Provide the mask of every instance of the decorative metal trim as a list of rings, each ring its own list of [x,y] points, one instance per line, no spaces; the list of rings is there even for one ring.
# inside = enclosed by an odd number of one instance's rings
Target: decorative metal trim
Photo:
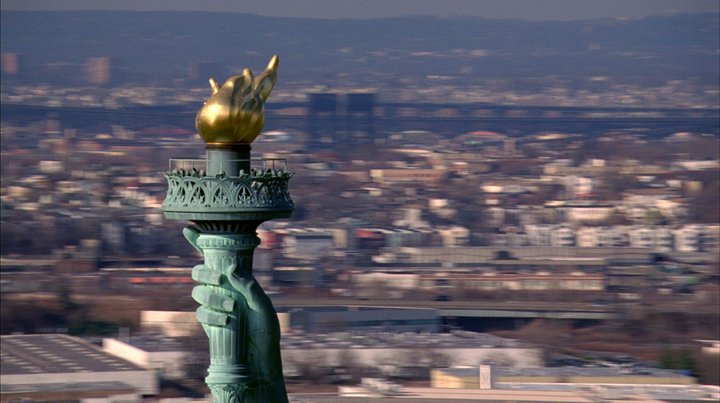
[[[225,384],[208,384],[212,394],[212,399],[213,403],[243,403],[245,399],[244,398],[247,388],[245,385]]]
[[[260,239],[254,234],[216,236],[207,234],[201,234],[197,241],[197,246],[201,248],[227,248],[232,249],[243,248],[256,248],[260,243]]]
[[[163,211],[204,212],[226,212],[241,211],[247,209],[293,209],[294,205],[288,190],[288,183],[293,174],[288,172],[268,170],[264,172],[253,171],[238,177],[228,177],[222,174],[214,176],[206,176],[201,172],[194,169],[190,171],[180,170],[165,173],[168,183],[168,191],[162,206]]]

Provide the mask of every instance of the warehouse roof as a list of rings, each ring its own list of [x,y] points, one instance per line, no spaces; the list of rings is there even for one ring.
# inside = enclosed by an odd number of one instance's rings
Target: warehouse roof
[[[61,334],[39,334],[37,335],[5,335],[0,338],[0,362],[2,375],[11,375],[56,373],[134,371],[145,370],[126,361],[103,352],[100,348],[79,338]]]

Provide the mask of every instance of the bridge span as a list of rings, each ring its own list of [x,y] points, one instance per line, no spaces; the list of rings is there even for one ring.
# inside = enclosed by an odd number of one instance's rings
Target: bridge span
[[[416,308],[433,309],[437,311],[439,316],[445,318],[475,318],[498,319],[537,319],[541,318],[571,320],[607,320],[617,318],[617,313],[609,306],[580,303],[548,302],[506,302],[460,301],[390,300],[391,299],[375,300],[336,298],[295,298],[274,296],[272,301],[276,308],[327,307],[339,306],[348,307],[355,307],[409,309]]]

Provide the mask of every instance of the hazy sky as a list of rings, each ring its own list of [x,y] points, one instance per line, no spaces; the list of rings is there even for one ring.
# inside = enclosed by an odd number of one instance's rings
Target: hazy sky
[[[1,0],[0,5],[1,10],[198,10],[222,12],[241,12],[264,15],[290,17],[341,18],[367,18],[409,15],[425,15],[448,16],[470,15],[491,18],[515,18],[533,20],[563,20],[611,17],[635,17],[684,13],[713,12],[720,13],[720,0],[715,0]]]

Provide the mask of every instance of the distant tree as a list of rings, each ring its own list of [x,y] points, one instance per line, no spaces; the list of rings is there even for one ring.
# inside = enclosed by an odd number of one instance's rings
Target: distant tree
[[[700,353],[696,361],[697,371],[701,383],[715,385],[720,385],[720,366],[718,363],[717,355],[709,353],[705,354]]]
[[[659,362],[660,367],[666,369],[685,370],[695,374],[696,370],[696,364],[692,351],[685,349],[678,350],[667,350],[663,351]]]
[[[67,323],[66,319],[57,308],[46,304],[34,302],[20,301],[13,299],[3,297],[0,306],[0,315],[2,319],[0,322],[0,333],[5,334],[10,334],[15,332],[30,333],[35,333],[43,331],[51,331],[56,332],[66,327]]]
[[[693,222],[706,223],[712,223],[716,224],[720,223],[720,179],[719,179],[705,185],[702,190],[689,200],[690,217]]]
[[[639,187],[639,184],[635,176],[622,174],[617,172],[606,172],[601,178],[601,191],[607,199],[616,199],[625,191]]]
[[[613,211],[609,217],[601,223],[602,225],[613,226],[629,225],[631,222],[626,215],[621,213],[617,211]]]
[[[57,291],[57,299],[59,303],[61,310],[62,314],[66,316],[73,316],[79,308],[79,305],[73,300],[72,296],[72,292],[69,286],[62,282]]]
[[[665,225],[668,221],[666,217],[658,210],[650,209],[645,212],[643,219],[644,224],[649,225]]]

